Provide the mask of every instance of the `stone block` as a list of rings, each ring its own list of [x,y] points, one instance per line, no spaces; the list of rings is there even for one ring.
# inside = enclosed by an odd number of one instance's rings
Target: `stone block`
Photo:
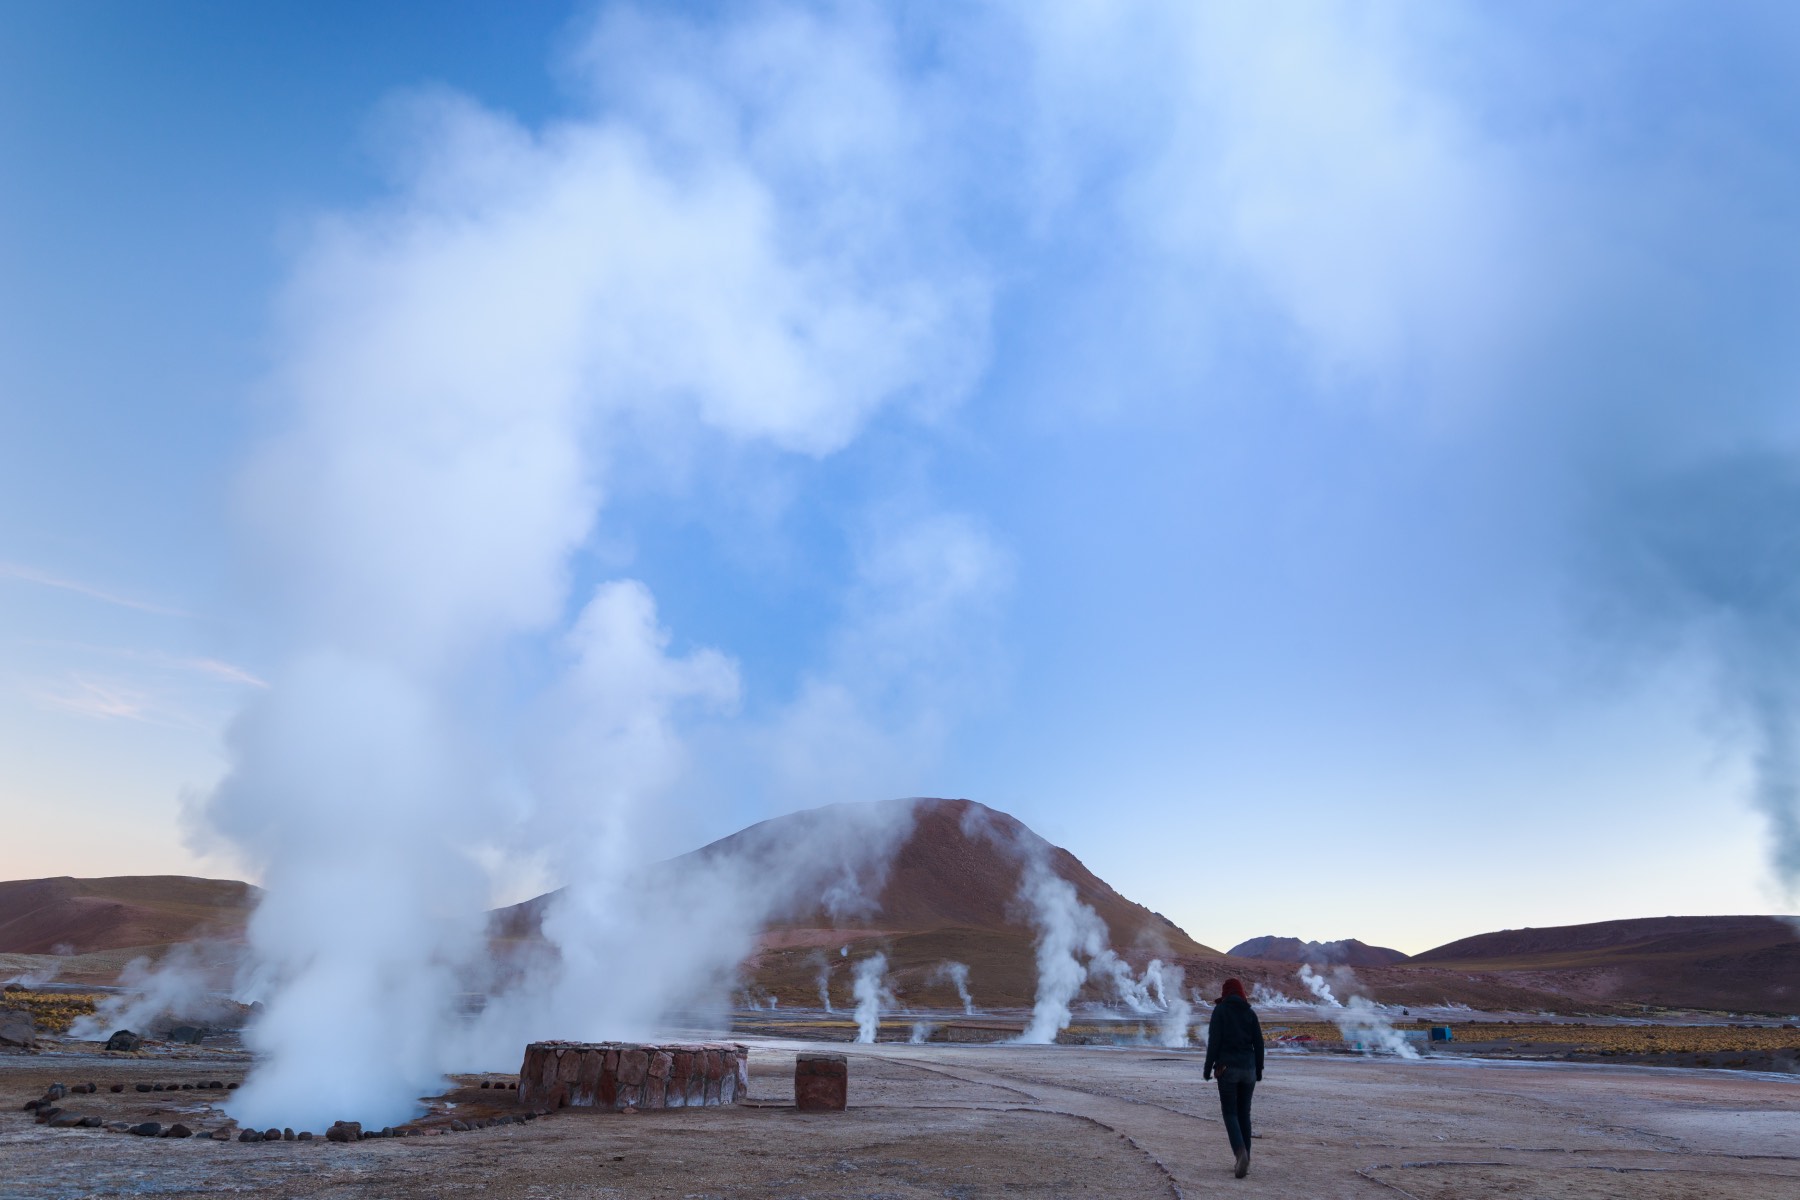
[[[795,1078],[795,1095],[796,1107],[803,1111],[843,1111],[847,1103],[847,1058],[840,1054],[801,1054],[796,1057]]]

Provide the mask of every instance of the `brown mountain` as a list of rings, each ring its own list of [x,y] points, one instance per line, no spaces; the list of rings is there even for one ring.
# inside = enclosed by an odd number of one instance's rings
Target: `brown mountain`
[[[127,876],[83,879],[67,877],[0,882],[0,953],[87,955],[95,952],[165,945],[203,937],[239,937],[260,890],[243,882],[178,876]]]
[[[1767,915],[1630,919],[1569,926],[1501,931],[1462,939],[1415,955],[1409,965],[1435,972],[1453,972],[1601,1004],[1787,1013],[1800,1012],[1800,931],[1788,921]]]
[[[1328,942],[1306,941],[1292,937],[1263,936],[1240,943],[1228,952],[1230,956],[1298,964],[1329,965],[1339,964],[1355,967],[1373,967],[1388,966],[1407,961],[1409,956],[1397,950],[1365,944],[1355,938]]]
[[[818,1004],[818,976],[825,973],[834,1003],[850,1004],[850,972],[854,961],[878,949],[888,954],[891,982],[910,1002],[948,1007],[957,1003],[953,984],[935,974],[946,961],[970,966],[970,983],[979,1003],[989,1006],[1029,1005],[1035,990],[1034,930],[1016,898],[1026,855],[1039,854],[1106,923],[1114,949],[1139,970],[1151,957],[1184,962],[1222,957],[1164,917],[1122,896],[1065,849],[1050,845],[1013,817],[967,799],[926,799],[835,805],[766,820],[666,863],[675,877],[723,862],[753,863],[769,872],[813,872],[828,883],[838,876],[838,860],[860,875],[869,903],[856,916],[832,912],[823,901],[772,921],[742,973],[747,986],[791,1004]],[[551,894],[496,912],[493,928],[499,937],[530,937]],[[866,853],[845,858],[846,840]]]

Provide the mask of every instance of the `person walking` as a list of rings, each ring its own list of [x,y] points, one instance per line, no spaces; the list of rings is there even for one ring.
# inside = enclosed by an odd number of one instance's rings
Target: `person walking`
[[[1250,1165],[1252,1131],[1251,1110],[1254,1087],[1262,1078],[1264,1065],[1264,1041],[1258,1017],[1248,1001],[1240,979],[1227,978],[1210,1017],[1203,1079],[1217,1078],[1223,1118],[1235,1159],[1235,1177],[1244,1178]]]

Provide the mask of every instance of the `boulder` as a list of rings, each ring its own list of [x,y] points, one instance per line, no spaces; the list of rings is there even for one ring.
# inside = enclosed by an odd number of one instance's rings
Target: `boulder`
[[[98,1116],[88,1116],[81,1119],[81,1127],[88,1128],[101,1128],[104,1123],[102,1118]]]
[[[105,1045],[104,1049],[112,1052],[130,1052],[140,1049],[143,1041],[143,1037],[129,1030],[121,1029],[112,1034]]]
[[[209,1031],[196,1026],[183,1024],[171,1028],[166,1035],[166,1040],[174,1043],[194,1045],[200,1044]]]
[[[28,1049],[35,1048],[37,1032],[34,1020],[29,1013],[17,1010],[0,1010],[0,1045]]]
[[[69,1114],[65,1113],[53,1118],[47,1123],[50,1128],[57,1129],[75,1128],[81,1126],[86,1118],[78,1114]]]
[[[124,1084],[120,1083],[117,1083],[110,1085],[109,1091],[113,1093],[121,1093],[124,1089]]]
[[[150,1137],[155,1137],[160,1134],[162,1127],[158,1122],[148,1121],[130,1127],[129,1132],[137,1136]]]
[[[340,1121],[335,1123],[327,1130],[326,1137],[328,1141],[337,1142],[355,1142],[361,1139],[361,1126],[359,1122],[352,1122]]]
[[[193,1131],[188,1127],[178,1122],[169,1127],[164,1136],[171,1138],[187,1138],[193,1136]]]
[[[262,1134],[258,1131],[246,1129],[239,1133],[237,1139],[241,1143],[247,1143],[258,1142],[262,1140]]]

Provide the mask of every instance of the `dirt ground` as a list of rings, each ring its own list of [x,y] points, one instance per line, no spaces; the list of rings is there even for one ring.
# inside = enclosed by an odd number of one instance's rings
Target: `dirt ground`
[[[566,1111],[526,1124],[351,1144],[148,1139],[102,1129],[49,1130],[20,1109],[52,1082],[100,1084],[97,1094],[65,1097],[65,1112],[218,1128],[212,1091],[136,1092],[135,1083],[241,1079],[242,1056],[191,1054],[174,1061],[66,1053],[0,1059],[0,1200],[124,1196],[536,1198],[645,1197],[911,1198],[1208,1196],[1450,1198],[1491,1197],[1789,1200],[1800,1193],[1800,1081],[1734,1072],[1436,1058],[1414,1063],[1321,1053],[1273,1055],[1256,1097],[1257,1139],[1250,1177],[1235,1181],[1211,1085],[1200,1081],[1200,1054],[1140,1048],[895,1045],[834,1047],[852,1055],[849,1112],[805,1115],[791,1109],[794,1042],[751,1041],[752,1105],[628,1115]]]

